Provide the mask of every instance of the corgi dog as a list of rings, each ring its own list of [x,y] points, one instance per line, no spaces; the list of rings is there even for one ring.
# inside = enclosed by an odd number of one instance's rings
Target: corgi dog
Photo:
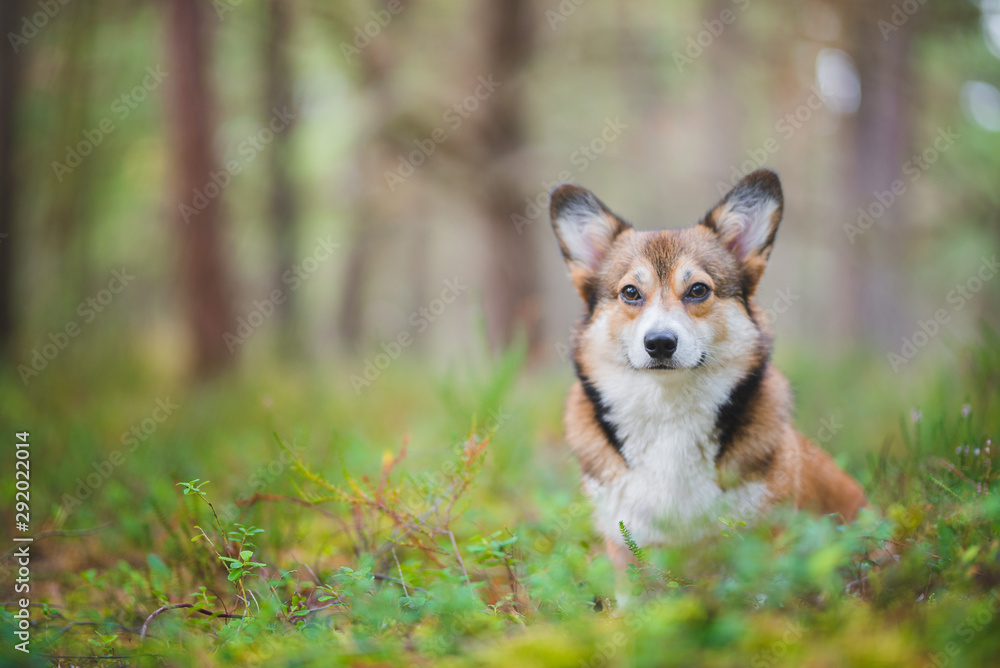
[[[564,415],[566,437],[581,466],[585,490],[594,508],[594,522],[606,541],[610,557],[618,569],[626,568],[631,558],[618,524],[622,521],[639,546],[693,542],[708,533],[721,514],[750,524],[781,502],[852,521],[867,501],[861,486],[816,445],[794,429],[791,419],[791,394],[788,380],[770,363],[772,337],[754,295],[767,263],[783,213],[782,189],[777,174],[763,168],[744,177],[697,225],[679,230],[639,231],[617,216],[590,191],[572,184],[561,184],[551,192],[551,221],[572,281],[587,308],[574,333],[572,349],[577,380],[569,392]]]

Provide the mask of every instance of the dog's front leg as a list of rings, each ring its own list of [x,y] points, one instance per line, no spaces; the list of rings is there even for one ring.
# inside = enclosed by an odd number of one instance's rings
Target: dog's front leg
[[[631,593],[632,583],[628,580],[627,572],[630,565],[641,566],[627,546],[617,540],[606,538],[606,547],[608,555],[614,567],[616,576],[615,595],[617,605],[613,612],[616,617],[628,608],[632,598]]]

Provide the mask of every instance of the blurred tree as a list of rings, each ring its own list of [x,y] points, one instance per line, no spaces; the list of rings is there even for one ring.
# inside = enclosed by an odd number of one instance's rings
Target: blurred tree
[[[477,173],[489,176],[480,194],[487,219],[488,256],[484,292],[488,337],[495,350],[510,344],[519,326],[526,327],[529,354],[537,353],[541,342],[540,272],[532,235],[522,233],[511,221],[512,214],[523,209],[525,197],[524,174],[516,168],[518,153],[524,150],[526,141],[524,94],[520,76],[533,57],[537,16],[528,0],[485,0],[485,53],[482,74],[502,83],[483,103],[478,129],[483,150],[478,153]]]
[[[852,141],[846,147],[848,162],[851,166],[847,180],[848,196],[845,200],[851,220],[856,220],[858,208],[868,208],[876,192],[890,192],[893,182],[899,178],[906,153],[912,144],[913,124],[912,110],[913,76],[910,50],[914,25],[884,37],[877,23],[892,13],[891,3],[850,0],[844,7],[849,52],[853,54],[861,88],[861,99],[856,113],[851,117]],[[899,207],[889,207],[879,222],[880,233],[860,240],[854,251],[843,253],[845,290],[842,296],[847,302],[842,323],[845,337],[860,337],[883,344],[888,342],[906,313],[896,297],[899,293],[891,278],[896,274],[884,260],[892,254],[885,251],[894,246],[903,212]]]
[[[705,51],[709,71],[707,97],[705,112],[713,129],[709,136],[710,144],[708,153],[713,162],[712,171],[730,177],[734,164],[739,164],[745,155],[744,148],[746,133],[745,119],[750,115],[750,102],[741,93],[740,79],[747,75],[743,69],[748,42],[745,31],[738,27],[725,33],[725,38],[712,43],[711,47]],[[719,17],[727,10],[732,11],[730,0],[714,0],[704,5],[701,24],[707,26],[719,22]]]
[[[89,155],[79,154],[82,130],[93,128],[100,119],[94,117],[92,108],[94,83],[99,74],[93,64],[97,28],[101,17],[97,3],[85,3],[66,7],[73,19],[55,29],[64,31],[62,41],[64,57],[59,60],[58,79],[51,98],[60,111],[55,116],[52,142],[55,154],[63,164],[70,165],[69,150],[81,156],[79,164],[68,172],[58,171],[51,182],[53,189],[43,221],[44,237],[62,261],[61,283],[58,288],[67,308],[79,298],[80,287],[87,284],[93,259],[90,237],[94,222],[93,207],[102,182],[100,167],[106,151],[91,151]]]
[[[275,136],[274,144],[269,152],[270,192],[270,214],[277,259],[275,275],[273,282],[275,289],[283,289],[282,276],[295,264],[297,210],[295,194],[289,171],[291,160],[290,139],[293,127],[289,126]],[[268,0],[265,58],[266,113],[270,117],[273,108],[283,109],[292,107],[292,73],[289,61],[288,46],[290,39],[291,8],[288,0]],[[286,294],[286,298],[278,307],[278,314],[288,320],[286,316],[293,310],[294,294]],[[290,332],[290,325],[287,321],[282,328],[282,332]]]
[[[909,181],[902,168],[912,154],[923,150],[916,137],[916,119],[923,109],[921,98],[926,94],[914,69],[918,62],[913,47],[920,39],[952,31],[957,26],[973,24],[977,16],[973,5],[965,3],[902,6],[889,0],[840,0],[836,6],[844,22],[846,47],[856,63],[862,96],[856,113],[850,117],[851,141],[844,146],[848,166],[845,201],[848,220],[856,225],[861,210],[869,210],[879,193],[885,202],[896,180]],[[900,270],[912,230],[908,230],[907,198],[884,207],[882,214],[874,217],[877,234],[867,234],[841,256],[843,285],[840,324],[844,338],[859,338],[883,345],[894,342],[911,327],[905,303],[898,296],[906,293],[905,272]]]
[[[15,160],[15,121],[20,79],[20,59],[10,45],[3,45],[0,49],[0,351],[8,350],[14,335],[13,278],[13,245],[16,241],[13,225],[16,207]],[[21,0],[7,0],[0,4],[0,34],[5,36],[17,32]]]
[[[224,333],[236,331],[228,297],[230,286],[221,247],[222,233],[221,187],[211,177],[222,171],[213,154],[210,116],[214,92],[208,75],[211,50],[205,14],[211,6],[199,0],[169,0],[168,9],[167,43],[171,66],[170,119],[175,154],[177,215],[175,221],[179,238],[179,274],[182,297],[185,301],[194,338],[197,374],[205,376],[232,364],[233,358],[224,340]]]
[[[359,90],[366,113],[356,137],[354,162],[357,176],[350,184],[352,229],[350,246],[340,299],[337,328],[342,343],[349,350],[357,349],[364,334],[364,311],[369,272],[375,266],[378,241],[399,208],[397,200],[387,189],[385,173],[394,170],[396,158],[403,149],[404,143],[400,137],[400,126],[396,121],[401,107],[390,76],[399,64],[394,34],[398,32],[408,12],[394,14],[392,30],[384,30],[353,54],[343,51],[343,47],[357,44],[355,29],[357,15],[333,15],[330,24],[348,62],[356,67],[360,79]],[[382,0],[375,5],[383,12],[390,0]]]

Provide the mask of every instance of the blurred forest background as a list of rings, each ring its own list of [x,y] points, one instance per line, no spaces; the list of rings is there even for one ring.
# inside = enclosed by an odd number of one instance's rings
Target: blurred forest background
[[[127,356],[167,373],[208,375],[277,351],[289,358],[326,361],[332,381],[349,385],[380,346],[410,332],[406,355],[462,356],[484,338],[495,351],[523,334],[536,363],[556,362],[580,307],[565,275],[547,220],[547,190],[562,179],[582,183],[640,228],[692,225],[740,175],[762,164],[779,172],[786,191],[786,217],[759,299],[791,316],[773,318],[780,340],[835,350],[867,348],[886,357],[946,303],[949,290],[968,279],[998,244],[1000,195],[1000,5],[994,1],[934,3],[838,0],[785,3],[744,0],[606,3],[576,1],[348,2],[203,0],[118,1],[21,0],[4,2],[0,110],[0,337],[10,364],[39,371],[44,346],[72,320],[82,328],[59,357]],[[945,329],[961,339],[981,317],[995,322],[1000,291],[991,286],[950,317]],[[99,310],[86,307],[123,267],[134,279]],[[458,281],[458,297],[443,310],[434,300],[450,290],[446,281]],[[59,375],[60,358],[39,374]]]
[[[561,406],[573,374],[567,356],[571,325],[582,311],[548,223],[548,191],[559,181],[579,182],[640,229],[692,226],[744,174],[764,165],[780,173],[786,212],[758,298],[777,334],[776,360],[796,389],[796,423],[863,483],[876,511],[846,533],[826,520],[801,517],[780,543],[726,523],[718,545],[664,556],[658,607],[636,637],[648,665],[663,665],[661,646],[673,647],[680,665],[743,665],[798,627],[811,634],[770,665],[943,665],[937,657],[960,638],[963,665],[996,663],[999,618],[970,645],[957,624],[1000,597],[1000,504],[990,447],[1000,422],[1000,283],[994,258],[1000,246],[1000,11],[999,0],[633,0],[472,0],[1,0],[0,22],[0,433],[30,433],[32,536],[32,632],[43,654],[90,665],[147,654],[183,665],[274,665],[272,655],[433,666],[443,654],[480,653],[473,663],[540,665],[603,665],[595,651],[624,622],[594,613],[594,601],[613,596],[614,577],[585,511],[577,467],[562,441]],[[14,467],[0,469],[0,521],[14,528]],[[877,571],[862,556],[888,543],[907,548],[898,568]],[[427,508],[447,510],[429,534],[396,531]],[[193,598],[208,613],[156,615]],[[10,598],[0,612],[4,638],[16,623]],[[10,551],[0,562],[4,592],[15,573]]]

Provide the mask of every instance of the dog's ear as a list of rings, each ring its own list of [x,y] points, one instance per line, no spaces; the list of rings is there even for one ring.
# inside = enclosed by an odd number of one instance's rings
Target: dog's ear
[[[759,169],[744,177],[700,223],[712,230],[735,257],[744,265],[748,277],[755,285],[764,271],[783,214],[783,199],[780,181],[775,173],[766,169]]]
[[[570,272],[572,280],[585,302],[592,303],[594,287],[593,280],[617,236],[631,227],[615,215],[589,190],[572,184],[561,184],[551,192],[550,218],[561,250]]]

